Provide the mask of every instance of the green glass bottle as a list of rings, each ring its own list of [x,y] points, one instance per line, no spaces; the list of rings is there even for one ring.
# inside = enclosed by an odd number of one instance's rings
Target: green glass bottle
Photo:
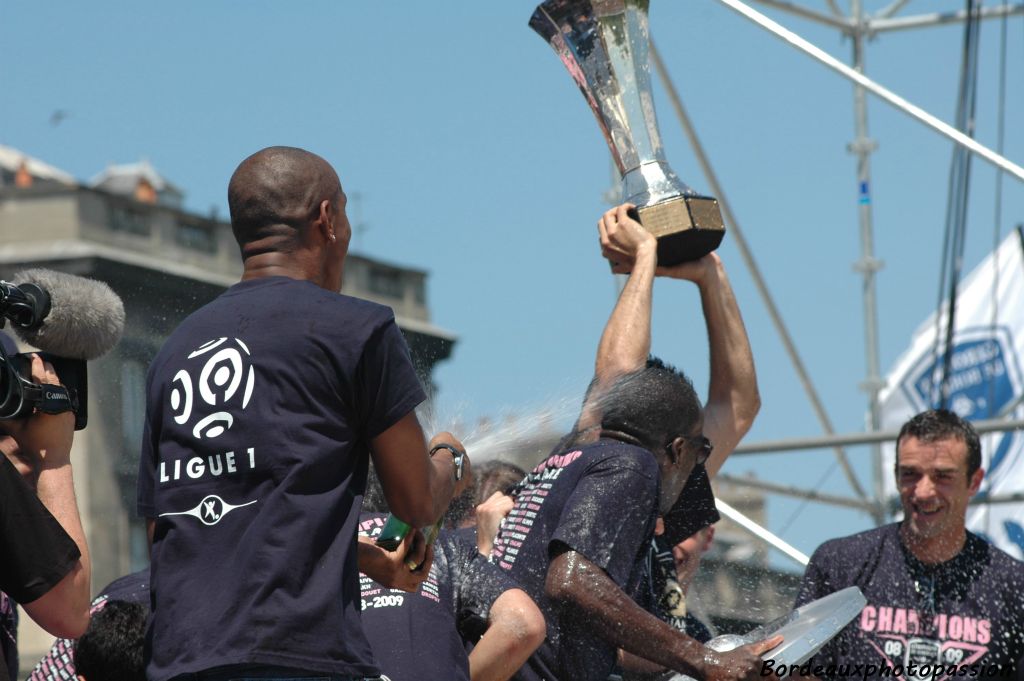
[[[381,547],[388,551],[395,551],[401,543],[410,530],[411,526],[398,518],[393,514],[389,514],[387,518],[384,526],[374,542]]]
[[[410,530],[411,526],[398,518],[393,514],[389,514],[383,528],[374,543],[390,552],[396,550]],[[436,523],[423,529],[424,536],[428,545],[435,541],[443,524],[443,516]]]

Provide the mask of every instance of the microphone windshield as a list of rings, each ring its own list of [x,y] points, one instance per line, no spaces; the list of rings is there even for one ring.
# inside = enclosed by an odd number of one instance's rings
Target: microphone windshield
[[[27,343],[43,351],[67,358],[91,360],[104,354],[114,347],[120,339],[124,329],[125,317],[123,302],[107,284],[99,281],[45,269],[31,269],[16,273],[12,279],[20,284],[35,284],[47,292],[51,299],[51,310],[39,326],[26,329],[14,326],[15,333]]]

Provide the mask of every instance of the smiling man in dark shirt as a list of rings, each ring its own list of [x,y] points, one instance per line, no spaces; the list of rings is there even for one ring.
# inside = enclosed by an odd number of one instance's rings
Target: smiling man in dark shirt
[[[941,679],[948,677],[1022,677],[1024,650],[1024,565],[969,531],[964,524],[968,502],[979,489],[983,476],[980,441],[973,427],[951,411],[933,410],[916,415],[903,426],[897,439],[896,478],[904,514],[903,521],[825,543],[812,555],[796,602],[798,606],[849,586],[858,585],[869,602],[860,614],[812,660],[810,667],[821,667],[821,675],[831,678],[905,675]]]

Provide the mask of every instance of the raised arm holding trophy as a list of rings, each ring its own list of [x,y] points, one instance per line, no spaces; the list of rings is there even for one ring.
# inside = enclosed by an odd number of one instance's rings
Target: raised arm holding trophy
[[[699,195],[679,179],[666,162],[658,129],[650,83],[648,20],[648,0],[548,0],[536,8],[529,25],[550,44],[571,74],[595,114],[622,179],[622,200],[637,205],[640,223],[658,238],[658,261],[660,265],[671,265],[699,258],[716,249],[724,235],[724,225],[716,199]]]

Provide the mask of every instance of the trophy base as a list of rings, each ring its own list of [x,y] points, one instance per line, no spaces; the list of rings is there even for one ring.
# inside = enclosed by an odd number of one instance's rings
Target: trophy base
[[[713,251],[719,246],[725,233],[725,229],[717,199],[697,196],[682,196],[673,199],[637,209],[639,220],[645,229],[658,238],[658,264],[664,266],[676,265],[682,262],[696,260]]]

